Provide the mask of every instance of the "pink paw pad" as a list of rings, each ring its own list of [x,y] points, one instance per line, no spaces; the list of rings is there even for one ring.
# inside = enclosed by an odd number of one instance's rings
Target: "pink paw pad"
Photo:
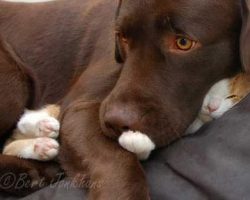
[[[49,119],[45,119],[38,122],[38,126],[40,134],[39,135],[41,136],[53,138],[57,138],[59,133],[60,126],[58,121],[56,119],[52,118],[47,118]]]
[[[49,138],[37,138],[34,147],[34,152],[37,156],[39,160],[41,160],[45,161],[54,159],[58,154],[59,149],[59,145],[57,141],[53,139]]]

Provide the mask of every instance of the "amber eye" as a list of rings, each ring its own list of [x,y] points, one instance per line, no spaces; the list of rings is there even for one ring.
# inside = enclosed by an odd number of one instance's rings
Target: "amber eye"
[[[128,44],[128,39],[121,33],[117,31],[116,34],[117,38],[119,38],[120,42],[125,43],[123,44]]]
[[[186,51],[190,50],[194,45],[195,43],[194,41],[189,39],[185,37],[178,37],[176,40],[176,45],[179,50]]]
[[[123,36],[119,39],[121,39],[121,42],[127,45],[128,45],[128,39]]]

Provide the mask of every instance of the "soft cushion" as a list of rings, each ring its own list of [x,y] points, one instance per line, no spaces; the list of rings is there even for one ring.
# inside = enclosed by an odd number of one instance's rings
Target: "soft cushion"
[[[204,126],[197,134],[183,138],[166,148],[154,152],[149,160],[143,164],[146,171],[152,198],[154,200],[179,200],[183,199],[187,200],[224,199],[230,200],[241,199],[250,199],[250,96],[249,96],[219,119]],[[70,199],[79,200],[83,200],[84,192],[76,188],[69,187],[66,181],[57,184],[57,186],[51,186],[22,199],[25,200],[37,200],[41,199],[60,200],[66,200]],[[8,198],[11,200],[16,198]]]

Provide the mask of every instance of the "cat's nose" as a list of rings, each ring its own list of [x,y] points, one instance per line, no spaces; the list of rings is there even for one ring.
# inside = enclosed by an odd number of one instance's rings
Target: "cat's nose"
[[[211,113],[212,113],[218,110],[219,106],[220,105],[214,104],[209,104],[207,107],[207,108],[210,114]]]
[[[207,109],[209,113],[212,113],[218,110],[220,107],[222,103],[222,99],[218,97],[214,97],[212,98],[211,98],[207,105]]]

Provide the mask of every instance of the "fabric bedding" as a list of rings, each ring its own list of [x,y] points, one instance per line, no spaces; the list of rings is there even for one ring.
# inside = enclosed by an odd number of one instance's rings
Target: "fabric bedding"
[[[203,200],[208,199],[245,200],[250,199],[250,95],[239,104],[219,119],[203,127],[197,134],[181,139],[169,147],[159,150],[153,154],[147,162],[143,163],[147,176],[150,188],[151,194],[153,200]],[[66,179],[55,186],[48,187],[24,198],[21,200],[66,200],[70,199],[77,200],[83,199],[85,192],[73,187],[68,188]],[[0,196],[0,199],[14,200],[18,198],[12,197]],[[136,185],[131,185],[131,187],[136,187]]]

